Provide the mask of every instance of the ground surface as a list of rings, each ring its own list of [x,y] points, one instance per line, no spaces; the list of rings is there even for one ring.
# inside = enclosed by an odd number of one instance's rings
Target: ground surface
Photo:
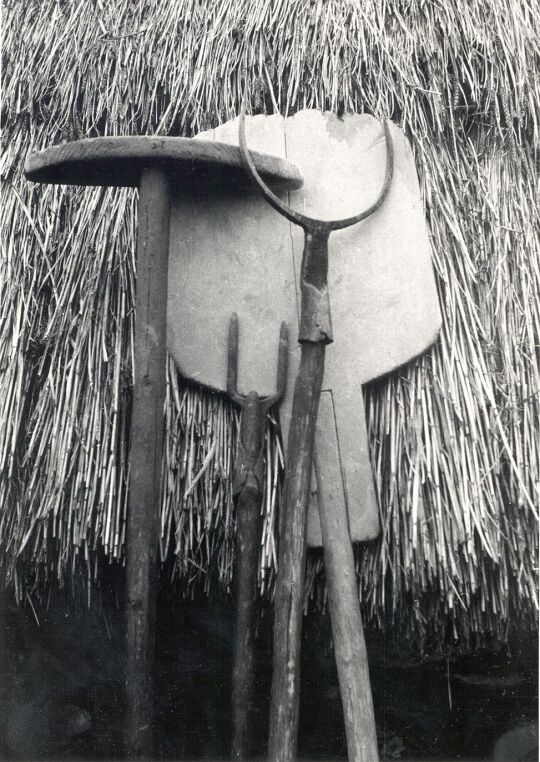
[[[122,709],[123,651],[121,601],[105,591],[95,594],[90,611],[83,600],[67,600],[55,592],[42,607],[5,605],[0,687],[0,759],[116,759],[122,755]],[[510,730],[500,753],[515,755],[498,759],[521,759],[531,744],[532,724],[537,716],[537,646],[533,640],[516,645],[511,652],[495,643],[493,650],[421,661],[380,637],[369,640],[370,665],[381,756],[385,759],[428,760],[492,760],[496,741]],[[233,607],[227,599],[183,601],[165,584],[160,598],[157,628],[156,697],[156,759],[226,759],[229,744],[229,679],[233,638]],[[339,698],[328,620],[325,615],[311,614],[305,619],[299,756],[314,760],[346,758]],[[258,676],[255,718],[260,755],[264,754],[271,670],[271,611],[266,610],[261,619],[258,643]]]

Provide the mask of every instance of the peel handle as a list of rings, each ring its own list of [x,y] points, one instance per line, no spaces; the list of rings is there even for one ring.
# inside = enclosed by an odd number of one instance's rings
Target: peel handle
[[[345,500],[331,500],[331,493],[334,486],[325,479],[319,464],[319,455],[315,452],[315,467],[320,498],[319,503],[324,552],[324,561],[332,632],[346,735],[349,762],[378,762],[378,747],[369,672],[368,658],[361,615],[353,550],[350,535]]]
[[[291,762],[296,756],[299,704],[300,652],[304,589],[307,513],[310,495],[313,449],[319,400],[324,372],[325,343],[302,343],[300,364],[295,385],[288,443],[288,453],[280,531],[279,560],[275,599],[272,688],[271,693],[269,749],[268,759],[272,762]]]

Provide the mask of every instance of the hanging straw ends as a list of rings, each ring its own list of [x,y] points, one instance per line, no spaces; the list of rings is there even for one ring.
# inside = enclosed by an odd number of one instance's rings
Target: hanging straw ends
[[[38,203],[46,241],[53,241],[53,247],[22,263],[20,289],[25,294],[24,279],[31,279],[26,306],[26,336],[19,337],[23,349],[18,372],[26,378],[25,395],[21,395],[11,458],[14,468],[11,481],[3,484],[9,496],[4,513],[14,533],[9,537],[17,563],[53,563],[57,579],[62,583],[81,547],[86,560],[94,555],[97,539],[111,558],[120,558],[122,553],[120,532],[126,479],[125,470],[127,411],[121,399],[124,382],[122,357],[128,351],[125,342],[131,329],[126,305],[132,301],[125,256],[117,254],[123,243],[122,233],[96,256],[89,239],[91,231],[98,241],[110,223],[98,215],[103,202],[113,216],[118,202],[95,196],[82,215],[79,209],[67,224],[59,212],[66,190],[47,189]],[[26,214],[21,219],[23,243],[29,229]],[[73,233],[80,232],[80,248],[73,250]],[[63,207],[64,216],[71,207],[67,202]]]
[[[414,3],[386,14],[377,4],[227,1],[223,2],[158,4],[148,1],[59,4],[53,0],[35,0],[4,9],[4,149],[0,169],[4,190],[0,308],[0,557],[19,598],[36,582],[68,581],[74,573],[94,574],[96,556],[123,561],[133,340],[135,193],[30,185],[20,175],[27,153],[79,137],[149,134],[190,135],[236,116],[245,95],[246,111],[291,114],[303,107],[367,113],[399,121],[409,136],[420,176],[443,316],[441,340],[429,355],[366,389],[367,416],[383,531],[380,542],[356,551],[364,621],[404,632],[418,648],[449,638],[469,644],[491,629],[505,639],[512,628],[532,626],[536,620],[538,550],[540,377],[536,353],[540,328],[539,213],[535,164],[540,138],[539,17],[528,0],[511,3],[453,0],[442,5]],[[233,567],[234,515],[231,489],[237,426],[236,414],[222,398],[185,387],[170,363],[163,472],[161,556],[172,555],[186,592],[209,582],[211,567],[228,586]],[[266,442],[265,516],[259,577],[262,592],[272,596],[282,455],[275,425],[270,422]],[[308,562],[312,601],[323,606],[325,592],[316,555]],[[189,495],[184,493],[207,463]]]

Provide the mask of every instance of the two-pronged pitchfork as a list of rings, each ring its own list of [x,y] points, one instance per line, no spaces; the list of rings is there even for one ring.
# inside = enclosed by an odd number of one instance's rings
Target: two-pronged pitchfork
[[[244,164],[251,177],[271,206],[293,223],[304,228],[305,238],[301,270],[301,306],[299,336],[301,356],[294,392],[289,434],[275,601],[273,671],[270,716],[269,759],[289,762],[296,757],[299,696],[299,656],[303,605],[306,546],[306,525],[317,414],[323,376],[326,345],[333,341],[328,290],[328,242],[330,233],[357,223],[374,213],[382,204],[390,187],[393,171],[393,149],[388,124],[384,123],[387,157],[385,178],[378,198],[370,207],[356,216],[334,221],[324,221],[307,217],[284,204],[266,185],[257,171],[246,145],[243,109],[240,119],[239,140]],[[345,721],[349,759],[359,762],[375,762],[378,758],[373,710],[352,548],[346,516],[329,516],[321,504],[321,522],[334,645]]]
[[[254,390],[243,396],[238,392],[237,383],[238,353],[238,316],[233,312],[229,328],[227,394],[241,409],[239,440],[233,488],[236,506],[236,625],[232,681],[232,706],[233,724],[232,759],[247,759],[253,754],[253,720],[251,713],[254,701],[257,572],[260,542],[260,512],[264,484],[263,451],[266,415],[270,408],[282,400],[286,389],[288,361],[288,333],[286,323],[282,323],[280,331],[276,391],[274,395],[262,397]]]

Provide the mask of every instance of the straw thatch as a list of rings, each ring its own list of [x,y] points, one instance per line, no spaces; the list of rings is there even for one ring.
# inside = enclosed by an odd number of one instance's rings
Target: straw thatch
[[[252,111],[291,113],[303,107],[369,113],[399,121],[412,141],[431,233],[444,324],[439,344],[427,355],[365,391],[369,428],[384,531],[380,542],[358,552],[362,599],[368,619],[408,635],[418,646],[457,637],[462,645],[487,631],[504,640],[511,630],[535,622],[539,464],[539,372],[537,355],[540,321],[539,219],[535,165],[539,144],[540,74],[539,18],[534,2],[520,0],[428,0],[424,2],[320,0],[30,0],[10,1],[4,11],[3,187],[4,199],[0,350],[2,381],[0,542],[5,571],[21,597],[27,585],[46,578],[65,579],[84,563],[93,578],[98,554],[121,560],[123,551],[132,356],[135,209],[133,192],[31,185],[21,177],[26,153],[79,137],[138,134],[189,135],[235,116],[245,91]],[[224,400],[184,386],[171,364],[167,399],[162,554],[176,553],[176,569],[189,589],[212,566],[227,584],[231,572],[234,532],[230,478],[236,431],[235,414]],[[260,577],[266,591],[275,559],[274,522],[279,487],[280,447],[273,424],[269,424],[265,534]],[[321,601],[320,558],[312,558],[309,572],[312,594]]]

